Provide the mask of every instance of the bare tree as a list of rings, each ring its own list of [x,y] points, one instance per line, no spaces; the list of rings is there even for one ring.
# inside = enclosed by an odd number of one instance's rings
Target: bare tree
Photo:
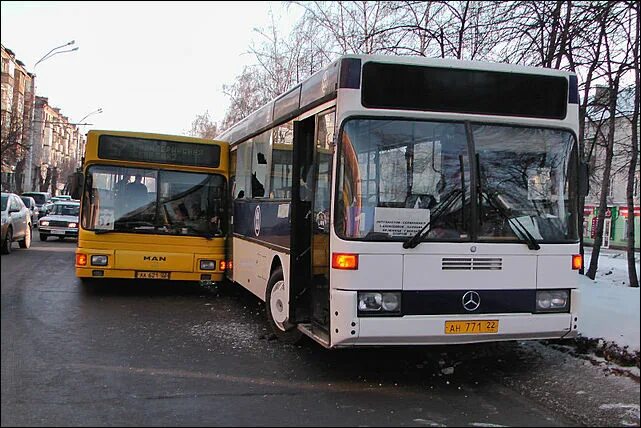
[[[12,190],[22,194],[22,186],[25,158],[30,148],[29,140],[25,138],[25,126],[28,126],[24,121],[22,113],[14,109],[10,114],[3,112],[2,118],[0,147],[2,163],[2,170],[11,169],[14,171],[13,176],[13,182],[16,186]],[[3,182],[2,189],[11,189],[11,183]]]
[[[217,125],[211,118],[207,109],[203,114],[197,115],[195,119],[192,122],[191,128],[188,135],[199,137],[201,138],[214,139],[218,132]]]
[[[585,275],[594,280],[598,266],[598,262],[603,236],[604,223],[607,207],[607,199],[610,183],[610,178],[614,153],[615,131],[615,119],[617,112],[617,100],[622,76],[632,68],[631,59],[632,54],[630,45],[622,44],[622,39],[629,39],[626,35],[626,28],[622,19],[629,11],[615,3],[609,3],[610,13],[601,17],[600,25],[609,28],[604,39],[605,54],[603,71],[606,79],[608,90],[608,127],[604,169],[599,204],[599,212],[597,218],[597,227],[592,254],[588,271]]]
[[[629,285],[632,287],[639,287],[639,281],[636,270],[635,253],[635,231],[634,208],[634,197],[633,199],[635,177],[637,172],[637,167],[639,152],[639,105],[641,101],[641,84],[639,58],[640,41],[639,30],[639,5],[636,1],[630,3],[633,12],[628,33],[631,39],[632,49],[632,60],[635,86],[634,95],[634,108],[631,120],[631,144],[630,163],[628,168],[626,192],[628,216],[627,225],[626,238]]]

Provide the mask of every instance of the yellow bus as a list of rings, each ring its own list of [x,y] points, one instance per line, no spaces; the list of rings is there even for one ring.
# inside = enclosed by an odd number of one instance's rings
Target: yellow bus
[[[88,132],[82,174],[78,174],[76,192],[81,195],[80,226],[75,262],[76,274],[84,284],[102,278],[153,279],[195,281],[205,284],[221,281],[227,266],[225,258],[225,238],[228,225],[227,216],[228,147],[226,143],[199,138],[132,132],[93,130]]]

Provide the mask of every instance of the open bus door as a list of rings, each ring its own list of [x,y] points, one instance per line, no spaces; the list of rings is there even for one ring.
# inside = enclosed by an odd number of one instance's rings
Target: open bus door
[[[311,327],[311,333],[324,342],[329,343],[329,218],[332,152],[331,138],[333,134],[333,112],[322,116],[315,116],[294,123],[291,225],[290,282],[290,321]],[[328,129],[327,124],[329,116],[331,127],[329,139],[327,137]]]

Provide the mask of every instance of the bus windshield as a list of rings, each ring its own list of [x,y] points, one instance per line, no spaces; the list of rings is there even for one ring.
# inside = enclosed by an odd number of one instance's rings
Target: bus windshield
[[[471,124],[466,128],[466,123],[379,119],[353,119],[346,122],[341,134],[340,145],[335,225],[338,236],[349,239],[405,241],[430,223],[423,240],[450,241],[486,240],[493,241],[523,241],[525,234],[529,234],[538,242],[575,242],[577,238],[576,224],[576,182],[571,179],[576,162],[576,150],[573,135],[568,131],[526,127]],[[471,186],[471,171],[478,169],[476,189]],[[471,218],[473,201],[477,212],[476,218]],[[469,149],[474,147],[474,156],[469,156]]]
[[[103,233],[114,232],[142,233],[212,237],[224,235],[224,209],[225,179],[222,175],[201,173],[99,165],[88,167],[86,178],[82,223],[83,228]]]

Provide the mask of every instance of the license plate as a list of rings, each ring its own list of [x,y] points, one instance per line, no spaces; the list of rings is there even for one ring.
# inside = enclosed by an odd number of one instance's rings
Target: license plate
[[[158,272],[146,271],[142,271],[140,272],[136,272],[136,278],[151,279],[169,279],[170,275],[169,272]]]
[[[497,320],[472,320],[468,321],[445,321],[445,334],[470,334],[493,333],[498,333],[499,321]]]
[[[51,233],[57,235],[65,235],[65,231],[61,230],[52,230]]]

